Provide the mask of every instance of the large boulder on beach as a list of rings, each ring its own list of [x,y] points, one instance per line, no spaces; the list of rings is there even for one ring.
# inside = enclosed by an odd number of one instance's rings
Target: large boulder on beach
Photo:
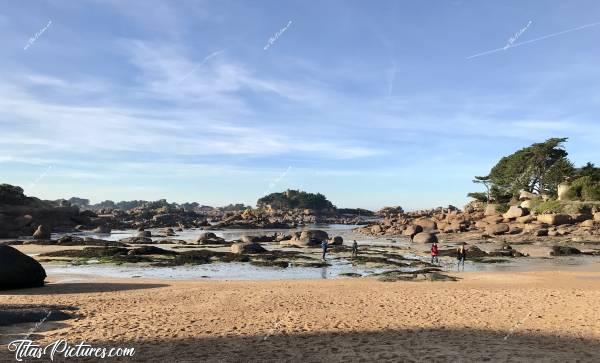
[[[6,245],[0,245],[0,289],[11,289],[43,286],[46,276],[46,272],[39,262],[14,248]]]
[[[408,226],[403,232],[403,235],[407,236],[411,236],[411,237],[423,231],[423,228],[419,225],[410,225],[412,226]]]
[[[437,224],[434,220],[427,218],[421,218],[414,220],[413,223],[416,226],[421,226],[424,232],[425,231],[432,231],[437,229]]]
[[[490,235],[501,235],[507,233],[510,229],[509,225],[502,223],[498,224],[487,225],[486,229],[486,233]]]
[[[329,245],[342,245],[343,243],[343,238],[340,236],[335,236],[329,240]]]
[[[566,224],[570,224],[571,222],[571,216],[570,216],[566,214],[545,214],[541,215],[537,215],[537,221],[550,225],[555,226]]]
[[[437,242],[438,240],[436,234],[426,232],[423,232],[416,234],[413,239],[413,242],[418,243],[430,243]]]
[[[300,240],[311,240],[320,243],[323,241],[328,240],[329,236],[328,236],[327,232],[326,232],[322,230],[303,230],[298,238]]]
[[[515,219],[526,215],[530,212],[528,210],[519,206],[511,206],[506,213],[502,214],[505,219]]]
[[[282,245],[291,245],[301,247],[316,247],[320,246],[322,242],[329,239],[327,232],[320,230],[305,230],[301,232],[294,232],[289,240],[284,240],[279,243]]]
[[[137,237],[152,237],[152,235],[151,231],[142,230],[137,233]]]
[[[254,242],[236,242],[238,243],[233,243],[231,246],[231,252],[237,254],[254,254],[266,252],[268,251],[258,243]]]
[[[51,239],[51,230],[48,226],[44,225],[40,225],[33,234],[33,238],[37,240]]]
[[[225,239],[218,237],[214,233],[210,232],[206,232],[201,234],[198,238],[196,242],[200,244],[222,244],[226,243]]]

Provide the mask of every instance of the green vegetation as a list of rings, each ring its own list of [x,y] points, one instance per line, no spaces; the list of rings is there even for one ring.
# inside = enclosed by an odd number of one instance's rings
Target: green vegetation
[[[468,193],[467,196],[481,202],[488,202],[488,197],[487,193],[477,192],[470,192],[472,193]]]
[[[509,210],[510,206],[508,203],[501,203],[496,206],[496,210],[497,212],[502,214],[507,212]]]
[[[574,200],[600,200],[600,168],[595,168],[593,163],[588,163],[583,167],[578,169],[574,167],[573,163],[567,158],[568,154],[564,147],[567,138],[551,138],[543,142],[530,145],[502,158],[491,170],[487,176],[476,176],[472,182],[485,186],[485,193],[481,192],[469,193],[468,196],[480,201],[493,201],[499,203],[509,203],[521,190],[540,195],[544,194],[553,197],[557,196],[558,185],[568,180],[575,178],[572,189],[567,195]]]
[[[585,166],[577,170],[576,174],[577,178],[572,182],[569,190],[566,195],[566,198],[570,200],[589,201],[600,200],[600,168],[596,168],[593,163],[587,163]]]
[[[221,210],[226,212],[229,211],[242,211],[246,209],[250,208],[250,206],[247,206],[241,203],[237,203],[239,204],[230,204],[226,206],[218,208]]]
[[[535,213],[539,214],[554,213],[558,213],[562,212],[563,208],[563,204],[557,200],[553,200],[543,201],[540,199],[532,200],[532,209]]]
[[[279,193],[273,193],[261,198],[257,202],[257,206],[260,208],[269,205],[275,209],[293,209],[297,208],[304,209],[320,210],[325,209],[335,209],[335,207],[324,195],[319,193],[315,194],[297,190],[289,190]]]

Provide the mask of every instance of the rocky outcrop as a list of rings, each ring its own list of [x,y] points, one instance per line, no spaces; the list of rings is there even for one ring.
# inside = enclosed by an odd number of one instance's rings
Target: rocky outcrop
[[[47,201],[43,201],[37,198],[29,197],[25,196],[21,187],[4,184],[0,184],[0,238],[10,238],[22,236],[31,236],[39,225],[43,225],[50,229],[72,229],[74,226],[90,221],[85,215],[81,215],[77,207]]]
[[[11,289],[35,287],[43,286],[46,276],[46,272],[39,262],[12,247],[4,245],[0,245],[0,289]]]
[[[320,230],[305,230],[301,232],[294,232],[292,235],[290,240],[284,240],[279,243],[285,245],[294,245],[300,247],[317,247],[321,245],[322,241],[325,241],[329,239],[327,232]]]

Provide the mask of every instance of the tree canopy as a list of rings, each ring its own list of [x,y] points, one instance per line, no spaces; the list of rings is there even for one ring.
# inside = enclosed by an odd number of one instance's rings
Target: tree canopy
[[[279,193],[272,193],[259,199],[257,202],[257,207],[264,207],[268,205],[275,209],[293,209],[297,208],[318,210],[327,209],[334,209],[335,207],[323,194],[319,193],[315,194],[297,190],[289,190]]]
[[[576,170],[571,162],[567,159],[568,154],[563,146],[568,138],[551,138],[541,143],[536,143],[521,149],[510,155],[504,157],[493,167],[488,175],[475,177],[474,182],[484,184],[489,192],[490,198],[500,202],[506,202],[513,196],[518,194],[521,189],[532,193],[553,195],[557,194],[558,185],[574,175]]]

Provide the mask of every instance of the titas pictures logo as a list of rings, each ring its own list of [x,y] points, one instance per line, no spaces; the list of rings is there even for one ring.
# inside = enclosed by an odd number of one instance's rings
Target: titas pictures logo
[[[69,344],[66,340],[61,339],[45,346],[41,346],[28,339],[14,340],[8,344],[8,351],[14,352],[16,361],[21,362],[25,359],[38,359],[46,361],[48,358],[51,362],[59,358],[101,358],[99,359],[122,357],[133,357],[135,353],[135,348],[129,347],[94,347],[84,341],[74,345]]]

